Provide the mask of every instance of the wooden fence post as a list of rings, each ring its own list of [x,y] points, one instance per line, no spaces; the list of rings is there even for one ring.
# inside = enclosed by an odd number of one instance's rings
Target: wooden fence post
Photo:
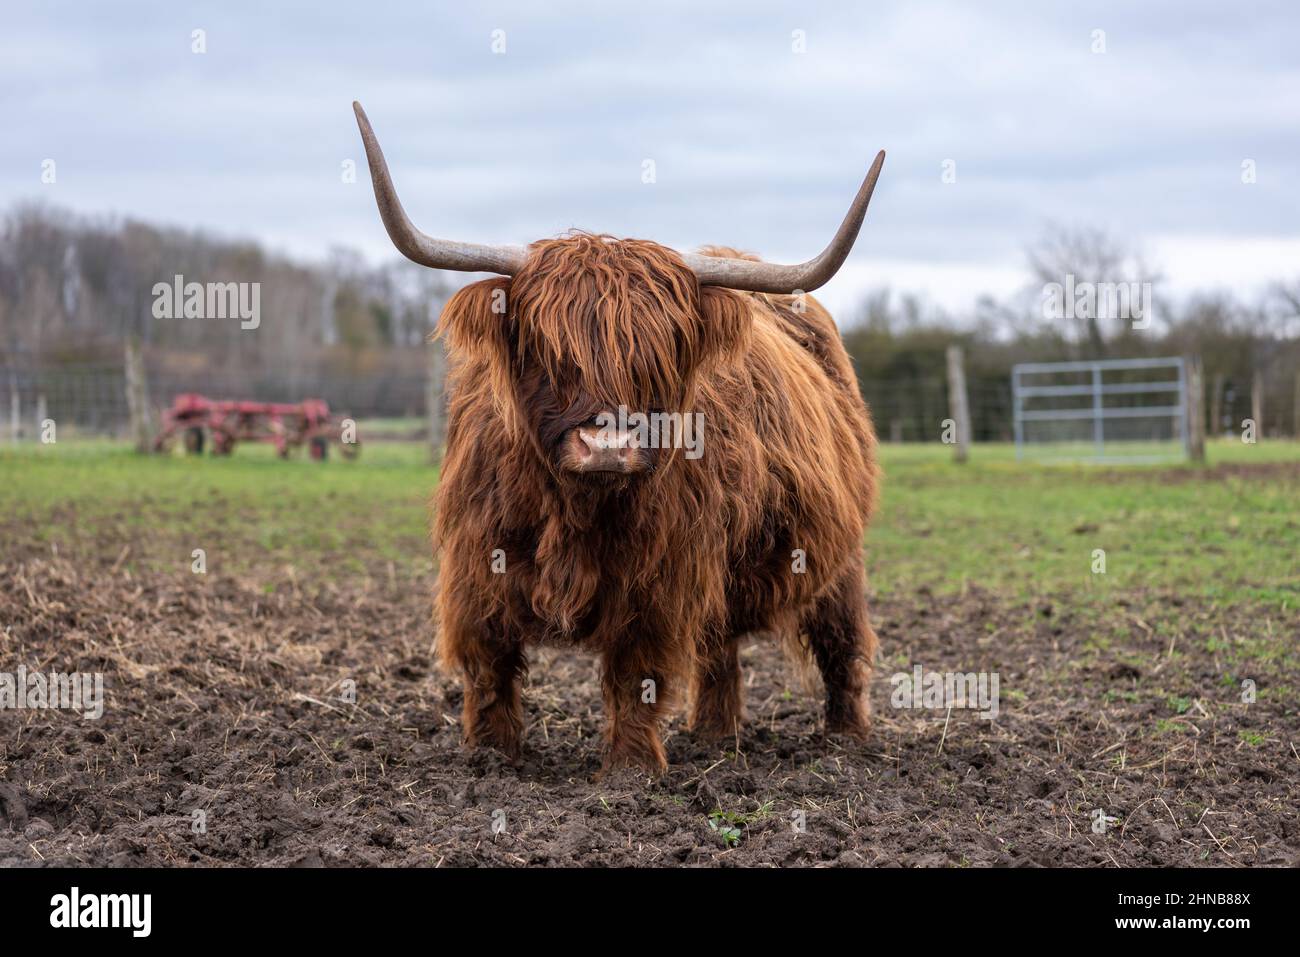
[[[1251,397],[1252,418],[1254,422],[1256,441],[1264,438],[1263,377],[1262,372],[1257,369],[1253,374],[1252,380]]]
[[[1294,392],[1292,434],[1294,438],[1300,438],[1300,367],[1297,368],[1294,378]]]
[[[1224,426],[1222,418],[1222,400],[1224,384],[1224,374],[1216,373],[1213,378],[1210,400],[1210,435],[1216,437],[1222,437],[1224,433]]]
[[[21,433],[21,411],[20,396],[15,375],[11,374],[10,379],[10,438],[15,444],[19,441]]]
[[[431,340],[427,343],[428,355],[428,366],[426,388],[426,409],[429,450],[429,461],[435,466],[441,466],[446,437],[446,407],[445,384],[446,360],[444,348],[441,340]]]
[[[132,440],[137,452],[146,453],[151,451],[153,438],[152,413],[150,406],[143,358],[139,338],[132,336],[127,338],[125,346],[125,385]]]
[[[1186,419],[1189,459],[1194,462],[1205,463],[1205,404],[1203,366],[1200,354],[1190,356],[1187,360],[1187,400]]]
[[[959,345],[952,345],[947,348],[947,372],[950,416],[954,422],[955,432],[954,458],[957,463],[967,462],[971,431],[968,399],[963,364],[963,351]]]

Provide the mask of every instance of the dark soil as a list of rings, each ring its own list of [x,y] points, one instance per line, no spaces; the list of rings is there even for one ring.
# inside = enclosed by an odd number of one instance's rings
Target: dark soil
[[[0,711],[0,864],[240,865],[1290,865],[1300,864],[1296,623],[1268,610],[1215,607],[1152,595],[1090,613],[1064,600],[1021,603],[978,592],[947,598],[921,593],[874,602],[883,653],[873,685],[876,731],[866,746],[819,736],[819,695],[804,690],[774,644],[755,640],[744,653],[750,722],[738,738],[719,747],[697,744],[675,721],[666,740],[672,769],[656,782],[626,771],[598,781],[601,717],[594,662],[580,653],[542,650],[535,655],[527,701],[530,728],[522,766],[459,746],[457,686],[433,670],[427,582],[379,567],[370,579],[328,584],[283,574],[242,578],[130,571],[117,553],[61,559],[34,542],[0,558],[0,672],[17,667],[104,672],[107,710],[99,721],[62,711]],[[894,710],[889,677],[918,664],[935,671],[998,671],[1002,713],[992,722],[968,712]],[[1257,701],[1240,700],[1244,678],[1257,682]],[[1092,830],[1097,811],[1109,819],[1103,833]],[[355,681],[355,704],[345,700],[346,681]]]
[[[1192,482],[1222,482],[1230,479],[1253,480],[1291,480],[1300,479],[1300,461],[1281,461],[1277,462],[1231,462],[1208,466],[1189,465],[1180,467],[1148,470],[1140,469],[1102,469],[1097,471],[1096,477],[1104,481],[1115,482],[1154,481],[1167,486]]]

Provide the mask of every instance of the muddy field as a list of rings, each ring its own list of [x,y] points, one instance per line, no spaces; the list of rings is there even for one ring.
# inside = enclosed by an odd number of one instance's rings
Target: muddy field
[[[756,640],[744,652],[751,723],[724,748],[697,745],[675,720],[667,740],[671,771],[656,782],[625,772],[597,781],[601,718],[594,662],[583,655],[554,650],[535,655],[527,701],[530,726],[522,766],[459,747],[458,690],[431,665],[427,579],[383,563],[339,583],[267,573],[246,577],[129,570],[121,542],[69,557],[10,523],[4,530],[13,547],[0,558],[0,615],[3,661],[106,674],[106,711],[99,721],[57,711],[0,712],[0,865],[1055,865],[1298,865],[1300,850],[1294,621],[1252,608],[1187,601],[1154,592],[1092,610],[1049,600],[1017,601],[974,589],[943,599],[921,590],[874,603],[882,650],[873,687],[876,735],[866,746],[820,738],[816,692],[803,689],[774,645]],[[992,722],[967,711],[915,711],[892,708],[890,675],[918,664],[930,670],[998,672],[1002,707]],[[1255,681],[1256,701],[1242,702],[1244,679]]]

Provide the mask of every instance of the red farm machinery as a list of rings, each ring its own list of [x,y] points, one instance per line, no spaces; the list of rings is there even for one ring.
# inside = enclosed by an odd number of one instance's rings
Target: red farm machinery
[[[199,394],[185,393],[176,396],[171,407],[164,414],[162,427],[154,442],[154,451],[165,451],[179,435],[186,453],[200,454],[209,443],[214,455],[229,455],[238,441],[271,442],[281,457],[288,457],[293,449],[306,445],[312,459],[324,461],[328,456],[330,445],[336,445],[344,458],[354,458],[360,450],[353,421],[332,416],[326,402],[319,399],[307,399],[295,404],[209,399]]]

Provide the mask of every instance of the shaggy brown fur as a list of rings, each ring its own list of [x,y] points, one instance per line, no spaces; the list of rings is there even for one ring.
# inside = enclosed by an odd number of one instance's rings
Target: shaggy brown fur
[[[877,488],[874,432],[833,320],[817,302],[700,286],[676,253],[651,242],[579,234],[535,244],[522,272],[466,286],[447,305],[438,324],[453,359],[447,452],[436,500],[435,539],[442,556],[437,611],[440,660],[464,678],[464,738],[518,756],[524,728],[520,694],[528,643],[571,642],[601,655],[607,726],[606,767],[627,765],[661,771],[666,765],[659,727],[666,708],[691,687],[691,727],[701,735],[732,735],[743,712],[737,643],[746,633],[764,631],[800,639],[825,679],[827,730],[864,735],[868,726],[867,684],[877,643],[867,618],[861,544]],[[569,430],[621,405],[633,411],[695,411],[703,414],[703,456],[691,460],[678,450],[657,450],[651,470],[635,475],[584,475],[561,468],[556,450]],[[707,254],[738,255],[717,247]]]

